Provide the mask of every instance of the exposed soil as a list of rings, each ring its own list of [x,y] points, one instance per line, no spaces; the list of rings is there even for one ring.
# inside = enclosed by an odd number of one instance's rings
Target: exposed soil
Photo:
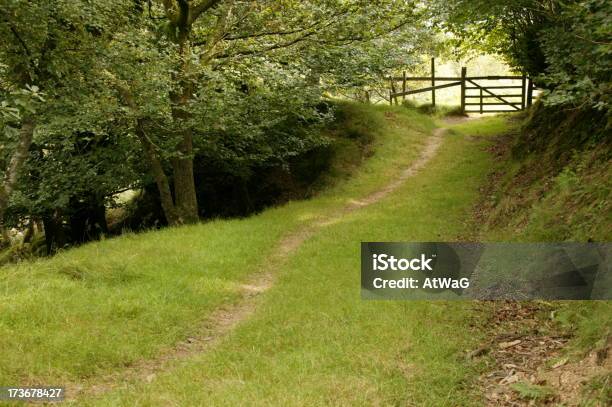
[[[480,303],[480,307],[494,307],[491,319],[487,323],[489,337],[486,343],[468,354],[468,358],[478,358],[488,354],[485,371],[478,380],[478,385],[485,399],[485,406],[517,407],[532,406],[602,406],[606,405],[601,394],[592,394],[587,387],[589,382],[599,378],[605,382],[609,381],[612,370],[612,359],[610,353],[612,342],[609,337],[607,343],[600,349],[590,352],[587,356],[574,361],[566,355],[566,347],[571,337],[570,333],[561,331],[547,316],[554,308],[551,304],[540,302],[508,302],[498,303]],[[605,383],[595,392],[607,391]],[[582,404],[589,400],[592,404]]]
[[[344,209],[353,210],[373,204],[381,200],[391,193],[398,189],[408,178],[412,177],[428,163],[434,156],[442,141],[442,135],[446,132],[446,128],[439,128],[434,131],[427,144],[417,159],[411,166],[403,170],[397,178],[379,190],[360,200],[354,200]]]

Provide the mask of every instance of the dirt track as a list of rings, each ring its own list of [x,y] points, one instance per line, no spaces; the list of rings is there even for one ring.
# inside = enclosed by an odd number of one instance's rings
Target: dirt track
[[[178,344],[173,348],[161,353],[155,358],[141,361],[116,373],[94,379],[90,384],[80,385],[68,385],[66,391],[69,401],[79,397],[98,395],[119,387],[121,383],[132,381],[152,381],[158,373],[168,368],[172,363],[206,351],[216,345],[238,325],[249,318],[255,312],[263,294],[274,286],[276,276],[272,270],[278,270],[296,250],[319,230],[338,221],[347,214],[379,202],[402,186],[408,179],[415,176],[435,155],[442,142],[446,128],[442,127],[435,130],[429,138],[418,158],[408,167],[403,170],[398,177],[365,197],[351,201],[342,208],[311,224],[282,238],[266,262],[266,269],[255,274],[241,285],[241,297],[236,303],[223,306],[212,313],[201,325],[193,336]],[[452,124],[458,122],[453,119]]]

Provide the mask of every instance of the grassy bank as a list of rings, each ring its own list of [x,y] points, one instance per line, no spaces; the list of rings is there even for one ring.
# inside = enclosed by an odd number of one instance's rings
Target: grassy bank
[[[138,405],[362,405],[481,406],[483,393],[474,387],[474,379],[482,370],[479,360],[468,360],[465,353],[479,346],[487,334],[488,309],[469,302],[364,301],[359,297],[360,241],[461,241],[469,238],[522,240],[505,234],[500,224],[483,226],[473,221],[475,204],[497,195],[485,188],[492,172],[507,171],[518,164],[502,153],[497,135],[510,132],[509,141],[517,136],[519,121],[494,116],[451,126],[432,160],[414,177],[379,202],[338,218],[322,227],[272,272],[279,277],[274,286],[258,298],[256,312],[214,347],[203,353],[194,353],[149,376],[122,376],[122,370],[142,360],[153,359],[192,335],[215,309],[240,300],[240,283],[271,264],[268,260],[283,237],[301,230],[389,183],[418,158],[437,123],[413,109],[346,105],[346,129],[372,139],[371,156],[359,167],[354,166],[355,151],[346,150],[325,182],[332,186],[308,201],[296,201],[243,220],[220,221],[117,238],[67,251],[52,259],[3,268],[0,277],[0,348],[8,350],[0,363],[0,384],[80,383],[86,388],[95,387],[101,376],[116,376],[110,390],[94,398],[85,396],[72,402],[77,406]],[[602,316],[609,304],[556,304],[557,317],[577,326],[576,343],[593,343],[610,322]]]
[[[608,242],[612,240],[611,218],[612,210],[612,150],[606,127],[606,120],[600,113],[573,111],[569,114],[556,108],[548,108],[539,103],[520,122],[521,128],[498,143],[495,153],[498,158],[489,179],[486,195],[482,198],[479,209],[484,212],[475,238],[482,241],[551,242],[567,241],[572,242]],[[601,345],[612,333],[612,301],[590,301],[586,302],[556,302],[556,319],[574,335],[573,348],[579,356]]]
[[[568,111],[555,107],[546,107],[538,102],[524,120],[521,132],[506,140],[500,150],[500,165],[495,176],[496,187],[491,190],[492,197],[487,206],[489,217],[482,230],[483,236],[492,240],[537,241],[593,241],[604,242],[612,240],[611,218],[612,206],[612,149],[609,121],[603,113],[577,109]]]
[[[470,388],[470,382],[478,367],[465,360],[464,351],[475,345],[483,333],[479,326],[482,321],[469,302],[369,302],[361,300],[359,294],[359,241],[402,241],[457,240],[465,231],[465,219],[478,195],[478,189],[492,164],[486,148],[490,139],[482,129],[504,127],[503,119],[489,119],[474,125],[475,132],[468,137],[458,133],[447,136],[435,158],[422,172],[382,202],[351,214],[326,227],[305,243],[284,267],[275,271],[281,278],[265,297],[255,316],[239,327],[218,347],[159,374],[150,383],[132,382],[96,401],[87,401],[93,405],[199,405],[419,405],[426,406],[479,405],[479,395]],[[407,145],[400,154],[413,155],[417,150]],[[379,154],[372,159],[387,162],[394,157]],[[402,114],[394,112],[387,117],[392,122],[397,122]],[[411,137],[409,129],[399,137]]]
[[[520,122],[522,126],[498,142],[492,152],[497,158],[476,210],[472,239],[482,241],[544,242],[583,242],[587,241],[606,242],[611,241],[612,185],[611,141],[606,135],[606,119],[598,112],[579,111],[568,112],[539,104]],[[612,399],[609,389],[612,372],[600,374],[589,370],[593,354],[607,355],[612,338],[612,301],[556,301],[542,304],[541,326],[552,325],[557,333],[562,333],[572,338],[561,354],[583,376],[581,383],[570,390],[583,406],[608,405]],[[569,389],[560,383],[552,383],[558,396]],[[470,123],[457,127],[457,131],[470,132]]]
[[[348,108],[355,126],[369,133],[374,140],[372,147],[376,154],[357,170],[352,178],[320,194],[316,199],[291,203],[244,220],[216,221],[204,224],[120,237],[70,250],[53,258],[3,268],[0,274],[0,348],[4,351],[0,366],[0,383],[16,384],[76,382],[98,375],[111,373],[140,359],[151,357],[190,335],[196,325],[222,304],[238,300],[238,284],[263,266],[269,253],[283,235],[342,205],[349,199],[365,195],[378,187],[381,179],[391,179],[415,157],[434,125],[429,118],[407,111],[352,106]]]

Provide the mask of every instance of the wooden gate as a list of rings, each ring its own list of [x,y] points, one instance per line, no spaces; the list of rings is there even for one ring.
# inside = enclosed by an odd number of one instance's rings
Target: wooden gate
[[[460,77],[435,77],[435,61],[432,57],[431,64],[431,77],[407,77],[405,72],[401,78],[390,78],[391,87],[389,101],[398,104],[398,98],[405,99],[406,96],[426,92],[431,92],[432,106],[436,104],[436,90],[457,86],[461,88],[460,104],[462,113],[487,113],[521,111],[532,104],[534,86],[530,78],[525,75],[519,76],[481,76],[467,77],[467,68],[462,68]],[[430,87],[408,90],[407,83],[411,81],[425,81],[432,83]],[[402,90],[397,93],[395,85],[400,80],[402,84]],[[449,82],[437,86],[436,82]],[[502,107],[509,107],[503,110]],[[495,107],[490,109],[487,107]]]

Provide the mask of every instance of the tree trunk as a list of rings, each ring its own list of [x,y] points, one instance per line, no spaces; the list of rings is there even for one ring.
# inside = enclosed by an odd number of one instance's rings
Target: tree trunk
[[[175,195],[175,206],[180,223],[194,223],[198,221],[198,207],[193,166],[193,149],[191,132],[187,131],[183,138],[179,146],[181,157],[173,160],[174,189]]]
[[[4,179],[0,188],[0,229],[3,239],[2,245],[8,244],[8,232],[4,224],[4,218],[7,207],[8,209],[9,200],[15,188],[19,173],[27,157],[32,140],[35,127],[34,121],[29,118],[25,118],[22,123],[19,135],[19,139],[16,147],[10,159],[8,166],[5,171]]]
[[[99,197],[94,194],[87,194],[71,197],[69,204],[69,215],[68,219],[70,227],[70,240],[71,244],[76,245],[99,239],[104,235],[108,234],[108,228],[106,220],[106,210],[103,198]]]
[[[43,216],[43,222],[45,234],[46,250],[46,254],[49,256],[53,254],[58,250],[64,248],[68,243],[66,234],[64,229],[62,215],[57,209],[55,211],[48,213]]]
[[[175,208],[180,223],[194,223],[198,221],[199,217],[193,165],[193,135],[190,128],[185,127],[182,132],[182,138],[177,146],[178,157],[172,160],[174,183]],[[193,91],[192,86],[188,78],[189,74],[189,36],[190,26],[181,26],[178,41],[181,60],[180,67],[180,72],[177,79],[180,85],[180,90],[170,95],[174,105],[172,111],[173,117],[179,122],[186,122],[190,117],[187,106]]]
[[[174,36],[172,36],[179,48],[178,72],[173,77],[177,84],[177,90],[169,95],[173,103],[172,115],[176,122],[183,125],[181,137],[176,150],[177,155],[172,161],[174,184],[175,208],[179,223],[195,223],[199,218],[198,207],[194,176],[193,135],[188,123],[190,116],[187,106],[193,94],[193,87],[190,76],[190,35],[193,24],[203,13],[219,4],[222,0],[202,0],[196,5],[188,0],[164,0],[163,4]],[[217,24],[213,34],[208,38],[209,47],[208,51],[212,52],[217,42],[222,38],[227,19],[231,12],[230,6],[225,15],[217,18]],[[204,60],[209,57],[209,52],[205,52],[200,55]]]
[[[180,224],[180,222],[172,196],[168,178],[164,170],[162,162],[154,144],[148,136],[145,129],[146,119],[141,118],[136,120],[135,133],[142,145],[153,176],[155,180],[160,196],[160,201],[167,223],[171,226]],[[135,111],[138,111],[138,107],[135,102],[129,90],[123,86],[116,86],[126,105]]]
[[[136,128],[136,133],[142,144],[153,174],[160,196],[161,205],[167,221],[170,226],[176,225],[181,223],[172,196],[170,186],[161,161],[157,153],[153,144],[146,134],[142,120],[138,120]]]

